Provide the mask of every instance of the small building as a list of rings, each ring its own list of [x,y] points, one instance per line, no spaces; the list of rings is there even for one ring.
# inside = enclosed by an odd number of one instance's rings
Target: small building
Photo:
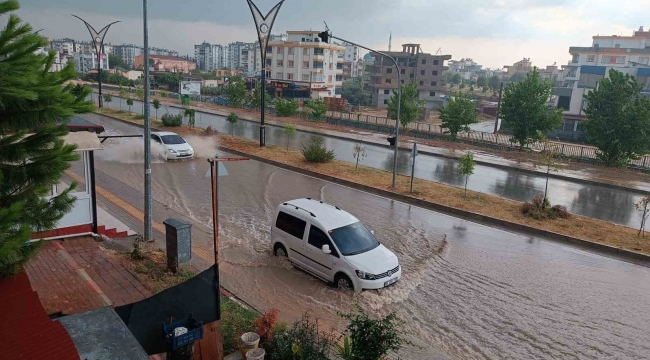
[[[197,66],[196,62],[180,57],[159,55],[150,55],[149,58],[151,65],[153,71],[178,73],[187,74],[192,70],[196,70]],[[135,64],[134,68],[138,70],[144,70],[144,55],[142,54],[135,57]]]

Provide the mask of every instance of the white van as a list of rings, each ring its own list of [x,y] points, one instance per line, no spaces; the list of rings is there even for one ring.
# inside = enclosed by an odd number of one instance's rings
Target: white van
[[[347,288],[359,291],[366,289],[379,289],[393,284],[401,278],[401,269],[396,255],[378,242],[371,231],[367,230],[355,217],[337,207],[309,198],[289,201],[278,205],[272,227],[272,243],[273,251],[276,256],[287,256],[293,264],[340,288]]]

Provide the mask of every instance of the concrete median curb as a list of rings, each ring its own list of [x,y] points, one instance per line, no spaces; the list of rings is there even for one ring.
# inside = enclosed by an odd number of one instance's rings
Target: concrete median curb
[[[533,235],[543,236],[554,241],[571,244],[584,249],[596,251],[603,254],[617,257],[627,261],[631,261],[646,266],[650,266],[650,256],[640,253],[573,237],[504,220],[432,202],[357,183],[304,169],[294,166],[238,151],[220,145],[220,149],[236,155],[245,156],[257,161],[295,172],[363,191],[427,209],[436,211],[464,219],[509,230],[524,232]]]

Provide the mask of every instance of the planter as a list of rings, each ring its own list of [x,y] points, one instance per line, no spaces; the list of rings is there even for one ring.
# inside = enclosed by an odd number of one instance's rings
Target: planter
[[[256,349],[252,349],[246,353],[246,360],[264,360],[265,356],[265,350],[261,348],[254,348]]]
[[[243,357],[246,357],[248,352],[253,349],[257,349],[259,345],[260,337],[257,333],[251,332],[242,335],[240,339],[241,341],[241,352]]]

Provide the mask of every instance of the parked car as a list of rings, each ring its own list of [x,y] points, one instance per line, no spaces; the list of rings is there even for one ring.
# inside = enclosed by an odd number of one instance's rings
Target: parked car
[[[163,155],[166,160],[173,160],[194,158],[194,150],[192,147],[187,141],[177,134],[172,132],[151,132],[151,140],[152,140],[162,145],[164,153]]]
[[[356,217],[338,207],[313,199],[307,198],[284,202],[278,206],[272,226],[272,243],[273,251],[276,256],[286,256],[296,266],[340,288],[347,288],[359,291],[366,289],[380,289],[396,283],[402,275],[397,256],[377,241],[373,231],[369,231]]]

